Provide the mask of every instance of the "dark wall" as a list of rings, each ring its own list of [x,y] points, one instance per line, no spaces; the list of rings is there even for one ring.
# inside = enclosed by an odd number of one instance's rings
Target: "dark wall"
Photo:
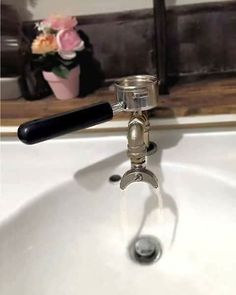
[[[168,9],[167,14],[167,46],[168,68],[168,75],[173,76],[178,76],[211,73],[217,73],[236,72],[236,1],[229,2],[209,3],[180,6]],[[151,9],[99,15],[83,16],[79,17],[80,28],[89,38],[93,46],[95,57],[100,62],[106,78],[114,78],[127,75],[143,73],[155,74],[156,68],[154,49],[154,21],[153,10]],[[25,23],[25,30],[28,35],[32,35],[32,23]]]
[[[230,2],[213,3],[205,4],[200,4],[178,7],[168,10],[167,17],[167,37],[168,59],[168,72],[173,75],[186,74],[190,74],[215,73],[232,71],[236,71],[236,1]]]
[[[97,16],[79,17],[80,29],[84,31],[89,37],[92,44],[93,44],[95,56],[101,63],[101,65],[104,70],[106,78],[111,78],[140,73],[155,73],[155,65],[152,59],[154,55],[153,53],[154,43],[154,23],[152,11],[148,10],[144,10],[140,11],[133,11],[125,13],[116,13]]]

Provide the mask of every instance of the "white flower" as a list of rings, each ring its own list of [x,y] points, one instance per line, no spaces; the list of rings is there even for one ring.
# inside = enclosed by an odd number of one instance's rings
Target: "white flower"
[[[62,58],[66,60],[70,60],[76,57],[76,53],[72,51],[65,51],[67,52],[63,51],[59,51],[58,53]]]
[[[76,47],[74,51],[67,51],[59,50],[58,53],[62,58],[66,60],[70,60],[76,57],[76,51],[80,51],[84,49],[85,45],[84,47],[84,42],[81,40],[80,44]]]
[[[48,33],[46,32],[50,31],[50,24],[44,21],[39,22],[35,23],[35,26],[39,32]]]

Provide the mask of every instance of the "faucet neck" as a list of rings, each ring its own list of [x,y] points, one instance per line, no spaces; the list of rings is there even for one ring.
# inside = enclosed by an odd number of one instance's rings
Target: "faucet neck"
[[[158,183],[155,175],[145,167],[146,158],[147,152],[147,148],[149,145],[149,122],[145,113],[136,112],[132,114],[132,115],[128,125],[128,155],[130,159],[131,163],[131,169],[126,172],[122,177],[120,185],[121,189],[125,189],[128,185],[134,182],[146,182],[150,184],[157,189]]]
[[[136,113],[132,115],[128,125],[128,136],[127,134],[128,142],[128,155],[131,161],[131,165],[141,165],[145,163],[145,158],[147,150],[147,149],[144,138],[145,128],[145,119],[143,115],[140,115]]]

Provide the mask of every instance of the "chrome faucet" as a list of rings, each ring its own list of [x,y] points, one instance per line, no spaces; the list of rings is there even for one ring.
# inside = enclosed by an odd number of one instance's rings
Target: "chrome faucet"
[[[150,126],[146,111],[155,107],[156,107],[158,94],[157,89],[158,83],[156,77],[146,75],[138,76],[131,76],[118,81],[115,84],[117,99],[122,105],[123,110],[131,112],[131,118],[128,124],[128,156],[131,162],[131,169],[126,172],[123,176],[120,183],[120,187],[123,191],[129,184],[136,182],[147,182],[157,189],[158,183],[156,176],[151,171],[146,168],[146,162],[147,150],[149,146],[149,128]]]
[[[113,115],[121,111],[131,112],[131,118],[128,125],[128,153],[131,163],[131,169],[126,172],[122,177],[120,185],[121,189],[125,189],[130,184],[134,182],[147,182],[156,188],[158,184],[156,176],[146,168],[146,162],[147,150],[149,146],[149,123],[146,111],[156,107],[158,95],[158,81],[155,76],[145,75],[139,75],[123,78],[115,82],[115,92],[117,103],[113,105],[107,102],[102,102],[85,108],[79,109],[69,112],[35,120],[22,124],[18,129],[18,136],[21,141],[27,144],[34,144],[77,130],[83,129],[112,119]]]

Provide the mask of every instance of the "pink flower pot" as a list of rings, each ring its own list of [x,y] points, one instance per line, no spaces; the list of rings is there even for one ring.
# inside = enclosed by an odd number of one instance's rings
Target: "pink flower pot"
[[[54,94],[58,99],[63,100],[74,98],[78,96],[79,92],[79,83],[80,67],[78,66],[71,70],[67,78],[63,78],[59,77],[52,72],[49,72],[43,71],[43,75],[45,79],[48,83]]]

